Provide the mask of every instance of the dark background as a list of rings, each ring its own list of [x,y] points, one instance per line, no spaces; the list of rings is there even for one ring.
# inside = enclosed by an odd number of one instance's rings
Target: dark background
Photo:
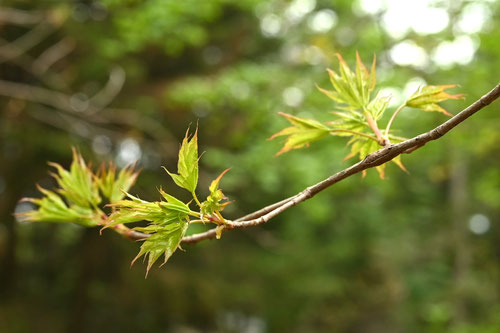
[[[96,165],[112,159],[121,166],[136,159],[143,172],[131,192],[149,200],[158,200],[158,186],[185,199],[160,166],[175,169],[177,149],[187,127],[198,123],[201,157],[200,192],[225,168],[232,167],[220,185],[234,203],[225,211],[228,218],[235,218],[293,194],[354,163],[341,161],[348,152],[345,139],[332,137],[275,158],[282,142],[265,139],[287,125],[277,111],[327,121],[335,105],[315,88],[315,84],[329,88],[325,67],[336,68],[335,52],[340,52],[352,66],[356,49],[367,64],[376,53],[378,61],[378,87],[393,94],[394,108],[420,84],[460,84],[451,92],[468,94],[466,100],[442,103],[454,114],[497,85],[500,71],[499,1],[464,1],[190,0],[17,1],[3,0],[0,11],[0,332],[500,332],[500,115],[497,101],[438,140],[403,158],[409,175],[390,164],[384,181],[371,169],[365,178],[355,175],[259,227],[227,233],[219,240],[184,246],[163,268],[154,267],[146,280],[144,263],[128,268],[140,245],[112,233],[63,224],[18,223],[12,214],[31,208],[17,201],[24,196],[39,196],[35,184],[53,187],[46,161],[70,165],[72,145]],[[445,115],[405,109],[393,125],[408,138],[430,129],[447,119]]]

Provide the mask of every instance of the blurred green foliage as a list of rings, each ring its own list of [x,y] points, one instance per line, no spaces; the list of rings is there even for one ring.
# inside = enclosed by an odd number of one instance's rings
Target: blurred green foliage
[[[233,167],[224,178],[224,194],[236,201],[224,211],[232,219],[289,196],[349,165],[341,159],[349,153],[342,138],[332,138],[275,158],[282,142],[265,140],[288,124],[277,112],[328,122],[335,105],[315,88],[329,86],[326,68],[338,66],[333,54],[339,51],[352,67],[357,50],[363,59],[378,55],[377,81],[393,95],[390,112],[421,84],[460,84],[452,93],[466,93],[466,100],[444,102],[444,108],[454,114],[496,85],[500,68],[500,3],[496,1],[390,1],[270,0],[150,1],[118,0],[72,2],[4,0],[0,12],[14,8],[29,16],[2,15],[0,32],[0,327],[7,332],[93,332],[97,331],[138,332],[496,332],[500,330],[500,228],[500,145],[498,101],[465,122],[444,137],[406,157],[408,175],[389,164],[385,182],[372,171],[364,178],[352,177],[258,228],[228,232],[221,239],[186,247],[187,253],[174,256],[165,268],[153,268],[147,281],[142,266],[128,267],[138,247],[110,232],[65,225],[17,223],[11,213],[27,210],[17,199],[37,196],[35,184],[51,189],[55,183],[46,175],[46,161],[56,161],[67,168],[71,160],[71,146],[77,146],[88,161],[114,161],[121,166],[137,158],[143,171],[131,193],[149,201],[159,200],[159,185],[181,199],[188,199],[187,191],[177,190],[160,166],[174,171],[180,142],[188,125],[198,122],[201,157],[199,187],[205,190],[222,170]],[[423,113],[408,109],[401,112],[393,125],[407,138],[427,130],[446,119],[441,113]],[[31,89],[27,97],[13,96],[5,81],[58,92],[68,97],[68,109],[54,108],[55,97],[33,101],[40,91]],[[75,47],[52,64],[48,50],[63,39]],[[102,102],[119,83],[119,76],[110,75],[117,66],[125,71],[126,81],[109,103]],[[32,64],[50,64],[43,72]]]

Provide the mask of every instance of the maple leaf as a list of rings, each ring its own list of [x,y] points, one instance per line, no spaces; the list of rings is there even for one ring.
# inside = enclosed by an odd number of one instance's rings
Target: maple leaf
[[[276,155],[277,156],[294,149],[298,149],[309,145],[309,143],[320,139],[329,134],[330,130],[327,126],[315,120],[296,117],[285,113],[279,112],[279,114],[287,119],[292,125],[272,135],[268,140],[271,140],[280,136],[288,136],[283,147]]]
[[[217,215],[214,217],[223,220],[219,222],[225,222],[220,214],[220,212],[231,202],[221,202],[227,199],[223,193],[218,187],[221,179],[230,169],[226,169],[214,180],[210,183],[209,190],[210,192],[205,201],[200,206],[202,216],[210,216]]]
[[[358,53],[356,53],[356,67],[355,72],[351,71],[347,64],[340,54],[335,54],[339,60],[339,74],[331,69],[327,69],[331,83],[335,91],[326,90],[319,87],[318,88],[321,92],[334,101],[343,105],[342,108],[353,111],[363,109],[370,101],[370,97],[371,93],[374,89],[376,81],[376,57],[374,56],[371,70],[368,70],[362,62]]]
[[[124,191],[127,192],[135,182],[139,172],[134,172],[133,166],[127,166],[121,170],[117,176],[116,171],[116,166],[109,162],[109,167],[106,169],[103,163],[95,179],[98,186],[104,196],[112,203],[122,199],[125,195]]]
[[[193,193],[194,193],[197,186],[198,178],[198,152],[197,129],[191,139],[189,139],[189,130],[188,130],[183,141],[179,152],[178,165],[178,174],[171,173],[165,168],[165,170],[172,178],[177,185]]]
[[[452,115],[436,103],[451,99],[464,99],[466,95],[462,94],[458,94],[452,95],[444,91],[448,89],[458,86],[454,84],[449,85],[432,85],[419,87],[415,93],[407,99],[405,105],[411,107],[419,109],[425,111],[435,111],[440,112],[446,115],[450,116]]]

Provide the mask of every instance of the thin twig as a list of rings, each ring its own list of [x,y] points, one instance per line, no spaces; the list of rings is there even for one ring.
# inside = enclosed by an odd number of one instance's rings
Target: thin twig
[[[393,114],[390,119],[386,127],[385,132],[385,137],[388,137],[388,134],[391,126],[395,118],[398,114],[406,105],[406,103],[400,105]]]
[[[370,127],[376,136],[377,137],[377,141],[381,146],[385,146],[389,144],[391,144],[390,143],[389,139],[383,136],[376,122],[368,111],[365,111],[365,116]]]
[[[237,228],[244,228],[259,225],[265,223],[289,208],[294,206],[312,197],[327,188],[340,181],[364,170],[378,166],[389,161],[403,153],[411,152],[417,148],[421,147],[430,141],[437,140],[449,131],[475,113],[491,103],[500,96],[500,83],[496,87],[465,109],[437,127],[427,132],[397,144],[390,144],[371,154],[365,157],[365,159],[341,171],[314,185],[307,188],[297,195],[269,206],[264,209],[250,214],[244,217],[243,220],[228,221],[225,230]],[[187,236],[181,240],[185,243],[196,243],[203,240],[216,238],[216,230],[212,229],[205,232]],[[249,220],[248,217],[254,217],[255,215],[259,216]]]
[[[266,214],[296,197],[298,195],[295,195],[290,197],[270,205],[258,210],[254,212],[234,220],[239,222],[246,221],[257,218],[261,216]]]

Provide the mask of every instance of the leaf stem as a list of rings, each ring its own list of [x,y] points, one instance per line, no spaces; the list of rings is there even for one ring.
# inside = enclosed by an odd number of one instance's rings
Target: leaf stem
[[[365,115],[368,123],[370,127],[376,136],[377,137],[377,141],[381,146],[385,146],[389,144],[391,144],[390,143],[389,139],[383,136],[376,122],[368,111],[365,111]]]
[[[201,203],[198,199],[195,192],[193,190],[192,194],[193,198],[198,206],[201,208]]]
[[[355,135],[357,135],[368,138],[377,142],[378,142],[377,138],[374,137],[370,135],[360,132],[344,129],[332,129],[331,128],[330,133],[335,132],[340,132],[349,133]]]
[[[388,137],[388,134],[391,126],[395,118],[398,114],[406,105],[406,103],[400,105],[393,114],[390,119],[386,127],[385,132],[385,137]]]
[[[198,212],[192,211],[188,214],[191,216],[192,216],[200,218],[201,216],[202,215]]]
[[[205,220],[201,220],[202,219],[198,220],[190,220],[189,224],[190,222],[190,224],[195,223],[204,223],[202,224],[210,223],[210,221]]]
[[[216,210],[215,213],[219,219],[222,224],[226,224],[226,221],[220,213],[220,212]]]

